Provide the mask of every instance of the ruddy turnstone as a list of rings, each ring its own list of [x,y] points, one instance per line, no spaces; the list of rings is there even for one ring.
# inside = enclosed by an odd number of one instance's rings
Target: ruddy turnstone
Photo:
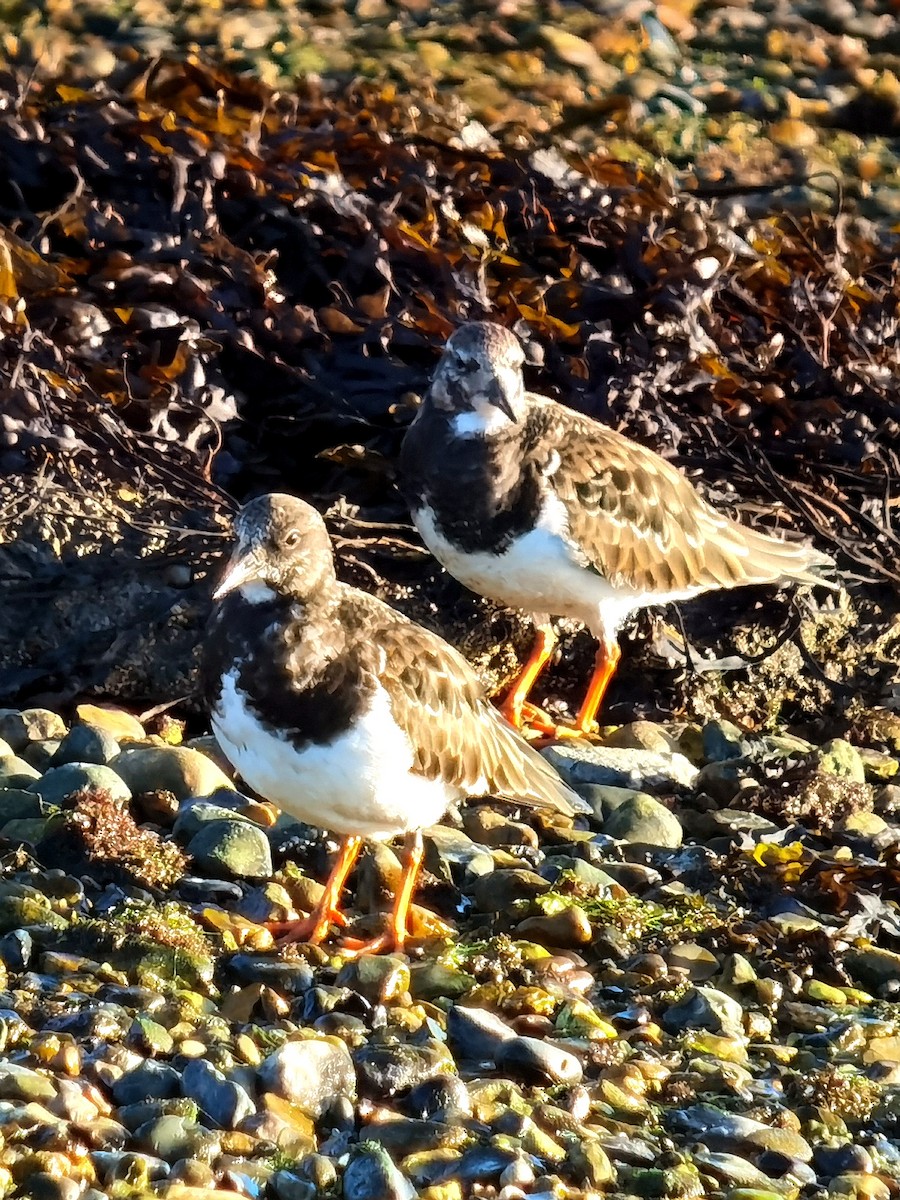
[[[250,501],[236,518],[237,545],[214,596],[217,603],[204,644],[204,683],[214,730],[222,750],[247,784],[263,797],[303,821],[341,835],[345,840],[320,902],[308,919],[276,929],[284,940],[322,941],[331,922],[344,923],[339,910],[341,891],[365,838],[384,839],[406,834],[406,866],[388,932],[364,947],[369,952],[402,946],[407,933],[407,913],[423,851],[421,829],[440,820],[451,801],[492,794],[568,813],[588,808],[490,704],[473,669],[450,645],[372,596],[338,581],[326,525],[313,507],[294,497],[274,493]]]
[[[704,592],[748,584],[821,581],[815,571],[834,563],[807,543],[786,542],[748,528],[713,509],[677,469],[651,450],[584,416],[524,389],[522,346],[510,331],[496,323],[479,322],[462,325],[449,339],[429,390],[406,435],[401,453],[402,485],[415,522],[426,545],[447,570],[473,592],[533,614],[537,637],[530,656],[500,709],[520,729],[524,721],[545,733],[582,735],[590,730],[620,656],[617,633],[629,614],[642,607],[688,599]],[[526,699],[557,644],[550,616],[573,617],[587,626],[599,643],[593,675],[573,728],[558,728]]]

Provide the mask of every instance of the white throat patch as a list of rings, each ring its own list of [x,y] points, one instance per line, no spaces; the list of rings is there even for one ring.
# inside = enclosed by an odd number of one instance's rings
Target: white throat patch
[[[451,424],[454,435],[462,438],[485,437],[499,433],[510,427],[514,422],[498,407],[484,400],[478,400],[473,410],[459,413],[452,418]]]

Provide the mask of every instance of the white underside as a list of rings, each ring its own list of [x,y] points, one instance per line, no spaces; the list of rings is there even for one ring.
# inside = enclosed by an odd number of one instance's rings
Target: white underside
[[[702,588],[667,594],[639,591],[633,588],[615,586],[580,561],[577,551],[569,541],[564,505],[553,495],[546,502],[536,527],[516,540],[501,554],[463,552],[454,547],[437,528],[432,509],[425,507],[416,511],[413,518],[426,545],[446,570],[469,589],[506,606],[532,612],[539,621],[545,614],[572,618],[586,625],[598,639],[612,640],[628,616],[639,608],[690,598]]]
[[[299,749],[288,740],[264,728],[247,704],[246,696],[237,689],[237,670],[224,677],[219,702],[212,716],[213,729],[224,754],[243,779],[258,794],[302,821],[339,834],[384,839],[439,822],[450,802],[459,798],[460,790],[441,781],[432,781],[412,772],[413,752],[408,738],[394,721],[387,692],[379,685],[369,708],[350,729],[326,744],[311,744]]]

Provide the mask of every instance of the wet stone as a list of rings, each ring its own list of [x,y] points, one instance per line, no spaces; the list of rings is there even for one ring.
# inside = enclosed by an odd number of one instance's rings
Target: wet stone
[[[207,823],[188,843],[187,852],[193,859],[196,866],[214,872],[224,872],[239,878],[259,879],[271,877],[273,869],[270,843],[264,831],[251,823],[243,821],[218,820]]]
[[[62,806],[77,792],[87,787],[108,792],[114,800],[126,804],[131,798],[131,791],[117,773],[108,766],[98,764],[70,762],[49,770],[28,789],[40,795],[44,803]]]
[[[178,1096],[181,1090],[181,1079],[178,1071],[170,1065],[153,1060],[149,1060],[134,1070],[123,1075],[113,1083],[113,1097],[118,1105],[127,1105],[137,1103],[149,1098],[162,1099]]]
[[[726,994],[713,988],[694,987],[679,1002],[669,1008],[661,1019],[665,1028],[675,1031],[688,1027],[703,1028],[732,1037],[741,1037],[742,1031],[743,1009],[738,1002]]]
[[[353,1097],[356,1093],[356,1072],[347,1047],[342,1043],[320,1039],[307,1039],[287,1042],[267,1057],[259,1068],[259,1077],[264,1090],[275,1093],[316,1117],[321,1116],[335,1096]]]
[[[469,888],[478,912],[505,912],[512,904],[522,900],[529,900],[549,890],[550,883],[532,870],[514,868],[495,872],[478,878]]]
[[[462,997],[477,984],[474,977],[457,968],[445,965],[433,960],[411,965],[409,989],[414,999],[430,1001],[440,998],[455,999]]]
[[[192,796],[208,796],[221,789],[233,791],[233,784],[214,762],[198,751],[182,747],[137,746],[124,749],[110,764],[135,794],[143,792],[160,790],[171,791],[179,801]]]
[[[447,1037],[455,1052],[463,1058],[468,1060],[493,1062],[500,1046],[515,1037],[514,1031],[499,1017],[485,1009],[456,1005],[447,1013]]]
[[[604,823],[603,832],[609,836],[628,843],[675,848],[681,846],[683,835],[681,825],[677,817],[661,803],[651,797],[638,796],[620,805]]]
[[[41,797],[34,792],[25,789],[11,788],[2,788],[0,792],[0,827],[6,826],[10,822],[40,818],[42,814]]]
[[[171,1054],[174,1047],[174,1040],[166,1028],[144,1014],[138,1014],[134,1019],[127,1037],[127,1044],[137,1050],[148,1054],[165,1056]]]
[[[51,760],[51,766],[58,766],[70,763],[89,763],[103,765],[109,764],[120,752],[121,747],[115,737],[105,729],[87,724],[76,724],[60,742]]]
[[[471,1100],[465,1084],[457,1075],[436,1076],[412,1088],[403,1103],[404,1109],[411,1115],[424,1120],[435,1118],[447,1120],[454,1116],[465,1115],[471,1113]]]
[[[579,1083],[583,1075],[583,1068],[578,1058],[570,1052],[552,1044],[535,1038],[518,1036],[500,1043],[495,1058],[497,1067],[529,1080],[534,1080],[559,1084]]]
[[[316,1186],[313,1182],[302,1178],[293,1171],[283,1169],[274,1172],[269,1181],[269,1187],[276,1200],[315,1200],[320,1193]]]
[[[583,908],[573,903],[560,912],[549,916],[536,916],[527,918],[517,926],[516,932],[519,936],[535,941],[542,945],[563,948],[571,948],[587,945],[591,942],[593,934],[591,923]]]
[[[7,710],[0,715],[0,738],[7,742],[15,753],[20,752],[29,742],[53,738],[63,739],[67,732],[65,723],[60,716],[49,710],[36,708],[18,711],[14,710]]]
[[[183,1159],[210,1159],[217,1153],[220,1145],[219,1138],[198,1124],[179,1116],[170,1115],[161,1117],[138,1128],[135,1134],[136,1141],[151,1154],[170,1163]]]
[[[812,1162],[818,1173],[827,1180],[848,1173],[857,1173],[870,1174],[873,1169],[872,1157],[865,1147],[850,1142],[835,1146],[816,1145],[813,1150]]]
[[[454,1069],[449,1055],[443,1047],[417,1046],[406,1044],[382,1045],[371,1043],[354,1052],[353,1058],[359,1078],[360,1090],[369,1096],[381,1100],[406,1092],[425,1081]]]
[[[40,779],[42,773],[22,758],[14,755],[0,760],[0,788],[16,790],[23,789],[27,790],[35,780]]]
[[[357,1153],[348,1164],[343,1177],[343,1200],[414,1200],[416,1192],[412,1184],[398,1169],[385,1151],[372,1147]]]
[[[346,965],[338,975],[336,983],[359,993],[371,1001],[378,1003],[386,1003],[396,1000],[410,989],[410,969],[406,960],[393,956],[362,955]]]
[[[249,819],[236,809],[211,801],[199,799],[191,799],[180,804],[173,828],[174,835],[188,842],[210,822],[231,821],[247,823]]]
[[[58,739],[45,739],[43,740],[29,743],[22,752],[22,758],[31,766],[41,773],[45,772],[53,763],[53,759],[61,743]]]
[[[567,741],[552,746],[543,752],[546,758],[570,785],[577,788],[579,784],[610,785],[651,792],[668,791],[675,787],[692,787],[699,771],[680,753],[664,754],[655,751],[601,746],[579,741]]]
[[[704,759],[708,763],[725,761],[731,759],[741,758],[747,754],[750,748],[749,743],[740,729],[732,722],[722,719],[707,722],[702,731],[702,750]]]
[[[816,755],[819,770],[829,774],[840,776],[860,783],[865,782],[865,767],[858,751],[848,742],[842,739],[836,738],[819,747]]]
[[[226,1078],[224,1074],[204,1059],[192,1059],[185,1066],[182,1077],[182,1088],[186,1096],[194,1100],[202,1113],[211,1118],[215,1125],[224,1129],[233,1129],[243,1120],[255,1112],[256,1108],[253,1100],[244,1087]]]

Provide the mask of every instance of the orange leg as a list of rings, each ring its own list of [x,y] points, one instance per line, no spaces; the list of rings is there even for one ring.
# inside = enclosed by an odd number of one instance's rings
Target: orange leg
[[[395,950],[403,951],[408,932],[408,912],[424,852],[423,840],[420,830],[406,836],[406,858],[403,877],[397,895],[387,931],[367,942],[359,942],[350,938],[342,943],[342,951],[352,956],[363,954],[389,953]]]
[[[585,697],[578,714],[575,727],[581,734],[590,732],[594,724],[595,717],[620,660],[621,652],[617,642],[608,643],[601,641],[596,654],[594,670]]]
[[[362,848],[363,838],[352,835],[344,840],[320,901],[308,917],[297,921],[269,922],[266,926],[276,937],[279,945],[300,942],[319,944],[327,935],[331,924],[346,925],[346,920],[339,909],[341,894],[347,878]]]
[[[558,640],[553,628],[547,623],[536,626],[536,637],[529,657],[516,680],[500,706],[500,712],[515,728],[521,730],[524,723],[535,724],[548,719],[536,707],[527,703],[527,698],[539,675],[552,655]]]
[[[601,642],[596,653],[594,670],[585,697],[573,726],[558,725],[549,720],[530,722],[530,728],[543,736],[532,741],[532,745],[539,749],[557,740],[582,738],[593,731],[596,715],[621,656],[618,644]]]

